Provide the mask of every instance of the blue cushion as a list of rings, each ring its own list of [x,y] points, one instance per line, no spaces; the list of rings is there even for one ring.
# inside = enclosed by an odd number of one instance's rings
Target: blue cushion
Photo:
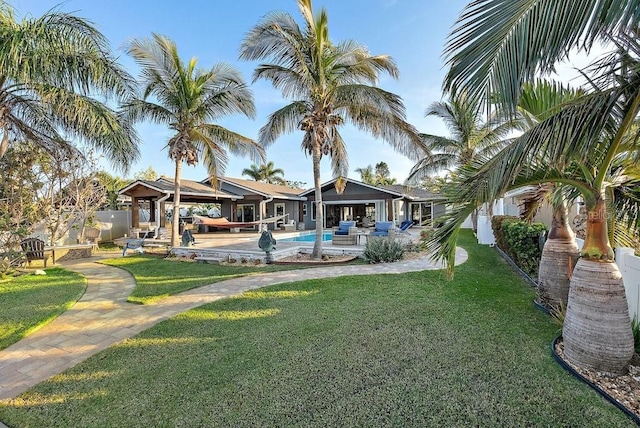
[[[369,235],[374,236],[388,236],[388,231],[382,231],[376,230]]]
[[[354,221],[340,221],[339,224],[339,228],[342,229],[347,230],[351,227],[355,227],[356,226],[356,222]]]
[[[388,232],[393,226],[393,222],[376,222],[375,229],[376,232]],[[376,236],[378,235],[373,235]]]
[[[339,229],[334,231],[334,235],[348,235],[349,233],[349,231],[347,230],[341,230]]]

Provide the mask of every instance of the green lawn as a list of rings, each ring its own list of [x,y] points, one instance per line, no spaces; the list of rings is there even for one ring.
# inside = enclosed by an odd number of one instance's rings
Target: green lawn
[[[529,426],[614,427],[635,425],[622,413],[558,366],[550,356],[550,344],[559,327],[533,306],[534,293],[489,247],[477,247],[466,234],[463,242],[471,257],[467,263],[457,268],[455,280],[448,282],[440,271],[318,280],[273,286],[197,308],[158,325],[95,356],[68,371],[36,386],[15,400],[0,405],[0,420],[12,427],[66,426],[71,427],[231,427],[346,426],[451,427],[518,427]]]
[[[46,275],[25,275],[12,279],[0,280],[0,349],[3,349],[23,338],[36,329],[51,321],[70,307],[81,297],[86,288],[86,282],[84,277],[78,274],[58,268],[51,268],[46,270]]]
[[[238,265],[230,266],[174,261],[161,258],[151,255],[133,255],[129,256],[103,260],[102,263],[121,268],[131,273],[136,278],[136,287],[127,300],[133,303],[149,303],[167,296],[205,285],[237,277],[268,272],[296,269],[300,266],[272,265],[256,267]]]

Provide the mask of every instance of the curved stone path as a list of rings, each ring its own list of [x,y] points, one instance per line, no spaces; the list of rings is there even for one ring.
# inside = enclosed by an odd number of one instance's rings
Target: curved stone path
[[[76,261],[62,264],[64,267],[84,275],[87,280],[87,291],[74,306],[51,322],[27,337],[0,352],[0,401],[13,398],[36,384],[73,366],[119,341],[133,336],[170,317],[210,302],[269,285],[319,278],[329,278],[349,275],[390,274],[416,271],[442,269],[442,265],[433,263],[427,257],[394,263],[368,265],[345,265],[276,272],[235,278],[196,288],[161,300],[154,304],[142,305],[127,303],[127,298],[135,286],[134,278],[127,272],[121,269],[90,261]],[[467,260],[467,253],[458,247],[456,258],[458,264]]]

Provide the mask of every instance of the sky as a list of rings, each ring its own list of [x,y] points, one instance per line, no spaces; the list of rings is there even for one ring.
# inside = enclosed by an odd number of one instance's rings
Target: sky
[[[153,32],[167,36],[176,42],[180,55],[185,61],[196,56],[200,67],[207,69],[220,62],[230,63],[240,70],[246,80],[251,83],[253,71],[258,63],[238,60],[239,46],[246,33],[271,11],[282,11],[291,14],[298,23],[302,22],[296,0],[248,0],[234,1],[212,0],[107,0],[9,0],[18,17],[29,16],[37,17],[51,9],[69,12],[92,21],[108,40],[120,62],[136,78],[140,70],[133,60],[125,54],[122,48],[131,39],[149,38]],[[323,7],[328,11],[330,39],[335,42],[352,39],[367,47],[372,55],[387,54],[395,60],[401,73],[398,81],[382,74],[378,86],[402,97],[406,108],[407,120],[423,133],[447,136],[448,132],[441,119],[424,116],[429,104],[443,100],[441,88],[445,70],[442,52],[449,33],[467,0],[432,1],[414,0],[313,0],[314,11]],[[340,131],[348,148],[350,178],[360,179],[355,170],[383,161],[388,164],[392,177],[403,183],[414,162],[395,152],[388,144],[346,124]],[[168,157],[166,144],[172,133],[166,126],[140,122],[136,127],[142,142],[140,160],[130,168],[129,177],[151,166],[159,175],[174,176],[174,164]],[[311,159],[300,150],[302,132],[298,131],[280,138],[267,149],[267,160],[284,170],[286,179],[306,183],[306,188],[313,185]],[[231,130],[255,139],[269,114],[288,103],[266,80],[251,84],[258,114],[253,120],[240,115],[226,118],[218,123]],[[251,159],[231,156],[224,175],[241,178],[241,171],[251,165]],[[207,177],[206,169],[200,165],[193,167],[184,165],[182,176],[187,179],[201,180]],[[333,179],[328,159],[324,159],[321,166],[321,182]],[[104,168],[117,175],[123,176],[105,160]]]

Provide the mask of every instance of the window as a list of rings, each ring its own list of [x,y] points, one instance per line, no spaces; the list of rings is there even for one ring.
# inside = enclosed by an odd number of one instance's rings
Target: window
[[[303,204],[302,209],[304,218],[305,217],[307,216],[307,204]]]

